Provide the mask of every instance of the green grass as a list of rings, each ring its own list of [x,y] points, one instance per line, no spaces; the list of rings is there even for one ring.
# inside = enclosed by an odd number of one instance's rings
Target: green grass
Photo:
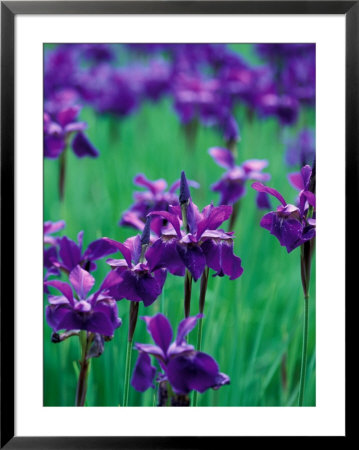
[[[245,273],[236,281],[210,276],[207,293],[203,331],[202,350],[213,356],[219,364],[220,370],[230,376],[231,384],[216,391],[211,390],[199,396],[199,406],[296,406],[299,380],[302,337],[303,298],[300,277],[300,248],[288,254],[278,241],[259,225],[263,213],[257,210],[255,203],[255,192],[248,186],[247,195],[242,199],[239,218],[235,228],[235,253],[241,257]],[[210,128],[199,128],[195,147],[192,151],[187,148],[183,131],[173,111],[170,100],[166,99],[157,104],[146,104],[133,116],[120,122],[110,118],[96,115],[91,109],[83,109],[81,118],[89,123],[88,136],[101,153],[98,159],[77,159],[71,151],[67,151],[67,167],[65,197],[62,205],[58,198],[58,161],[44,160],[44,220],[66,220],[66,227],[62,233],[75,240],[79,230],[84,230],[84,246],[99,237],[106,236],[121,241],[134,234],[134,230],[117,226],[122,212],[131,205],[134,186],[131,179],[141,171],[150,179],[165,178],[169,184],[179,178],[181,170],[185,170],[187,177],[201,183],[201,189],[192,189],[193,200],[201,208],[211,202],[218,203],[218,195],[209,189],[224,171],[214,163],[207,151],[209,147],[223,145],[220,135]],[[269,184],[279,190],[288,202],[294,202],[297,194],[287,181],[288,169],[284,162],[284,148],[280,138],[281,130],[276,120],[247,120],[244,109],[238,108],[236,115],[240,124],[242,140],[239,145],[238,162],[251,158],[267,158],[272,179]],[[123,320],[123,326],[116,331],[113,341],[106,343],[104,354],[99,358],[92,360],[86,406],[117,406],[122,402],[129,301],[118,301],[119,315]],[[74,337],[60,344],[50,343],[51,330],[44,320],[44,406],[74,406],[80,348],[78,338]],[[159,311],[166,312],[175,329],[183,316],[183,279],[169,274],[161,297],[147,309],[141,303],[139,315],[151,315]],[[315,261],[313,261],[310,300],[308,363],[304,406],[315,406]],[[154,406],[154,394],[152,389],[142,394],[130,388],[129,404],[133,406]],[[134,342],[151,342],[144,323],[138,321]],[[109,269],[107,263],[100,261],[95,275],[97,287]],[[191,315],[198,312],[199,282],[193,285]],[[315,120],[314,111],[308,111],[305,120],[314,126]],[[196,328],[190,335],[190,342],[196,344]],[[137,356],[135,351],[132,360],[134,365]]]

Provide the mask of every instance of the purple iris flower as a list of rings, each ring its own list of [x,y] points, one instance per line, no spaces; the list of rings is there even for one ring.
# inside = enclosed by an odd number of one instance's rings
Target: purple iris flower
[[[299,205],[295,206],[287,203],[279,192],[258,182],[253,183],[252,187],[259,192],[265,192],[273,196],[279,200],[281,204],[276,210],[265,215],[261,220],[260,225],[266,229],[278,239],[281,246],[286,247],[288,253],[292,251],[303,243],[312,239],[315,235],[315,218],[308,217],[309,207],[315,208],[315,195],[308,190],[311,173],[311,167],[305,166],[302,170],[303,182],[302,186],[304,187],[299,194]]]
[[[80,158],[85,156],[96,157],[98,156],[98,151],[88,139],[83,132],[87,127],[87,123],[76,121],[81,108],[75,105],[73,106],[69,106],[59,111],[55,114],[44,113],[44,157],[55,159],[58,158],[65,149],[71,136],[74,135],[71,146],[76,156]]]
[[[200,74],[191,74],[180,72],[175,79],[173,91],[175,109],[179,116],[182,123],[186,124],[195,119],[199,119],[204,125],[209,126],[217,124],[222,115],[222,111],[227,109],[226,99],[222,95],[220,79],[204,79]]]
[[[230,379],[226,374],[220,373],[217,362],[208,354],[196,351],[193,346],[186,343],[186,336],[196,325],[197,321],[202,315],[189,317],[181,321],[178,327],[176,340],[172,343],[173,335],[171,324],[163,314],[159,313],[152,317],[141,317],[147,325],[147,329],[156,345],[136,343],[134,347],[139,353],[131,382],[132,387],[141,392],[145,391],[150,387],[154,387],[153,381],[156,373],[156,368],[151,365],[150,354],[156,358],[163,372],[160,377],[161,381],[167,380],[176,394],[188,394],[194,390],[202,393],[210,388],[217,389],[226,384],[230,384]]]
[[[95,65],[89,70],[85,70],[78,74],[78,89],[84,100],[92,105],[95,109],[101,113],[106,113],[121,117],[125,117],[134,112],[138,105],[139,97],[138,74],[138,70],[132,67],[124,68],[116,68],[109,64],[104,63],[99,65]]]
[[[160,210],[168,211],[170,205],[178,205],[179,201],[176,192],[180,185],[180,180],[178,180],[172,184],[168,191],[166,191],[167,183],[164,179],[159,179],[154,181],[148,180],[144,174],[137,174],[133,181],[135,185],[143,187],[148,190],[140,192],[135,192],[134,195],[135,202],[130,209],[124,212],[118,225],[125,225],[133,227],[143,232],[147,216],[151,211]],[[162,229],[166,224],[166,221],[160,217],[154,217],[151,221],[151,230],[160,237]],[[189,181],[189,185],[198,189],[199,184],[194,181]]]
[[[261,172],[268,164],[268,160],[257,160],[259,159],[248,160],[244,162],[239,166],[235,165],[234,154],[227,149],[218,147],[209,148],[209,153],[217,164],[228,171],[223,175],[219,181],[212,185],[212,190],[221,193],[220,205],[231,205],[237,202],[245,193],[245,182],[248,180],[269,181],[271,175]],[[263,197],[257,200],[257,206],[265,206],[265,200]]]
[[[108,290],[117,282],[119,277],[117,273],[111,272],[107,275],[98,291],[88,297],[88,294],[94,285],[95,279],[87,272],[78,265],[69,273],[69,280],[71,284],[56,280],[46,281],[44,285],[54,287],[63,294],[59,296],[48,295],[49,304],[46,309],[46,318],[49,325],[56,332],[60,330],[84,330],[110,337],[114,334],[114,330],[121,325],[121,321],[118,317],[117,305],[115,300],[108,295]],[[74,297],[73,290],[75,291],[77,297]]]
[[[243,272],[240,258],[233,254],[233,232],[227,233],[222,230],[216,230],[220,225],[231,216],[232,206],[224,206],[215,207],[211,204],[205,207],[201,213],[189,198],[187,210],[188,232],[181,231],[180,222],[182,215],[180,206],[172,207],[170,212],[166,211],[152,211],[149,216],[160,216],[169,222],[168,229],[163,231],[162,236],[146,251],[146,258],[150,268],[154,270],[164,267],[173,275],[184,276],[186,267],[196,282],[200,278],[206,266],[216,271],[215,275],[221,276],[228,275],[231,280],[238,278]]]
[[[123,244],[108,238],[103,238],[104,242],[120,251],[125,259],[108,259],[107,262],[120,276],[118,283],[109,290],[110,294],[117,300],[125,299],[137,302],[142,301],[146,307],[151,305],[158,297],[161,293],[166,277],[167,271],[162,268],[152,270],[144,258],[143,251],[143,244],[141,241],[141,235],[136,235],[138,236],[127,239]]]
[[[314,131],[308,128],[304,128],[298,132],[298,134],[292,140],[288,140],[287,145],[286,161],[289,166],[293,166],[298,164],[302,166],[313,163],[315,156],[315,135]]]
[[[77,239],[77,243],[65,236],[57,240],[58,248],[59,250],[57,258],[51,259],[52,265],[59,269],[63,270],[64,272],[69,273],[78,265],[90,272],[94,271],[96,268],[94,261],[102,258],[117,251],[117,248],[102,239],[98,239],[90,243],[85,251],[82,250],[83,242],[83,231],[78,233]]]
[[[57,259],[57,248],[58,242],[60,238],[52,236],[53,233],[56,233],[61,230],[65,227],[65,223],[62,219],[61,221],[53,222],[50,221],[44,222],[44,227],[43,231],[44,235],[44,245],[50,245],[46,248],[44,248],[44,267],[49,268],[55,269],[52,261]],[[59,274],[57,268],[54,272],[54,274]]]

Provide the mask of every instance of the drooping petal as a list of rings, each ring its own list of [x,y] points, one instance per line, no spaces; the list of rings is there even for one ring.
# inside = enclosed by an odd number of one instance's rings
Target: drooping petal
[[[212,190],[220,193],[221,196],[220,201],[220,205],[229,205],[233,204],[239,200],[245,193],[245,188],[243,180],[231,180],[226,177],[222,177],[219,181],[211,186]]]
[[[53,261],[56,261],[57,259],[57,251],[56,247],[53,247],[53,246],[46,249],[44,249],[44,267],[48,268],[48,269],[52,267],[53,265]]]
[[[233,280],[241,276],[243,272],[243,269],[241,265],[241,259],[233,254],[233,241],[230,239],[223,240],[213,239],[208,239],[203,243],[201,247],[206,258],[206,265],[216,271],[216,275],[222,276],[227,275]]]
[[[264,192],[258,192],[257,194],[256,201],[257,207],[260,209],[271,209],[271,205],[268,194]]]
[[[254,189],[259,192],[265,192],[277,198],[282,204],[284,207],[286,204],[286,203],[284,199],[280,193],[276,190],[267,186],[266,186],[259,182],[255,182],[250,186]]]
[[[72,142],[72,147],[77,157],[81,158],[87,156],[93,157],[97,157],[99,154],[99,152],[82,132],[78,132]]]
[[[111,324],[113,330],[110,336],[113,334],[114,329],[116,329],[122,325],[122,320],[118,316],[118,311],[117,304],[115,300],[111,298],[99,298],[93,308],[94,313],[101,313],[105,315],[108,320]]]
[[[177,238],[173,237],[168,239],[166,238],[160,238],[151,246],[147,249],[145,256],[151,271],[152,272],[161,268],[166,268],[171,274],[179,276],[184,276],[185,272],[185,266],[177,251]]]
[[[194,281],[198,280],[202,274],[206,264],[206,259],[201,248],[197,245],[188,244],[188,245],[178,242],[176,247],[178,253],[184,264],[187,268],[193,277]]]
[[[288,174],[288,179],[290,183],[294,188],[299,190],[303,190],[304,188],[303,178],[300,172],[295,172],[297,173],[292,173]]]
[[[136,175],[133,181],[136,185],[148,188],[154,195],[158,193],[162,192],[166,189],[167,185],[167,182],[163,179],[161,179],[153,181],[148,180],[144,174],[140,174]]]
[[[166,355],[160,347],[156,345],[150,344],[148,344],[136,343],[134,347],[135,349],[149,354],[159,359],[160,360],[165,361],[166,357]]]
[[[194,352],[193,354],[185,356],[179,356],[170,360],[167,367],[167,375],[170,383],[176,393],[187,394],[193,390],[195,390],[201,393],[212,387],[217,385],[217,378],[219,373],[218,366],[215,360],[207,354],[199,352]]]
[[[54,135],[45,135],[44,138],[44,156],[47,158],[54,159],[58,158],[65,148],[66,146],[65,140],[63,136],[61,134],[60,136]]]
[[[153,365],[152,367],[150,358],[147,353],[140,352],[135,367],[131,381],[131,385],[138,391],[142,392],[146,391],[149,387],[154,387],[153,380],[157,369]]]
[[[46,320],[48,324],[54,331],[58,331],[62,328],[57,325],[63,321],[64,317],[68,315],[69,312],[71,312],[71,308],[69,304],[61,304],[57,305],[51,304],[46,307]]]
[[[94,285],[95,281],[94,277],[88,272],[77,265],[71,272],[69,276],[69,280],[77,293],[80,299],[85,299],[88,293]]]
[[[213,147],[208,150],[209,153],[218,165],[226,169],[232,169],[234,166],[235,162],[233,153],[228,150],[229,149],[217,147]]]
[[[140,318],[145,321],[148,331],[151,335],[154,341],[162,350],[165,356],[172,340],[173,334],[171,325],[166,317],[163,314],[159,313],[152,317],[146,316]]]

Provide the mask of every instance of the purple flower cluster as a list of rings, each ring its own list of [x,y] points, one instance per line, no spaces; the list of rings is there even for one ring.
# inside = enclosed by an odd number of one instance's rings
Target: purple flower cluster
[[[267,181],[271,178],[269,174],[263,173],[261,172],[268,165],[268,161],[255,159],[245,161],[240,165],[235,165],[235,162],[233,153],[227,149],[218,147],[209,148],[209,153],[217,164],[227,170],[223,175],[220,180],[212,185],[212,190],[220,193],[220,205],[234,205],[245,193],[245,184],[247,180]],[[257,206],[262,209],[269,206],[265,193],[259,191],[257,198]]]
[[[156,358],[162,371],[157,378],[160,382],[169,381],[174,393],[185,395],[194,390],[202,393],[211,388],[216,389],[230,382],[229,376],[219,372],[218,364],[212,357],[205,353],[196,351],[194,347],[186,342],[186,336],[192,331],[201,315],[187,318],[181,321],[178,327],[176,339],[172,343],[173,335],[172,328],[167,318],[159,313],[152,317],[142,317],[147,326],[147,330],[156,345],[136,343],[135,348],[139,353],[131,383],[136,390],[142,392],[154,386],[153,382],[156,374],[156,368],[151,365],[150,355]]]
[[[290,125],[297,121],[300,104],[313,105],[315,100],[315,46],[310,44],[304,45],[288,45],[262,44],[258,49],[266,61],[265,65],[254,66],[244,61],[238,54],[222,44],[155,44],[122,46],[99,44],[64,44],[46,52],[45,65],[45,98],[50,99],[63,90],[74,90],[82,101],[92,106],[96,111],[122,117],[133,114],[145,100],[157,101],[167,95],[171,96],[176,113],[183,124],[188,124],[198,120],[204,125],[217,127],[228,142],[228,134],[238,139],[238,126],[233,114],[235,106],[239,103],[246,104],[250,111],[257,113],[258,117],[276,116],[281,124]],[[144,52],[146,57],[141,57],[141,63],[132,61],[133,56]],[[127,66],[123,65],[121,54],[126,55]]]
[[[123,214],[119,224],[121,226],[130,226],[141,231],[144,229],[147,217],[150,212],[158,210],[168,211],[170,206],[179,204],[176,192],[180,186],[180,179],[173,183],[170,188],[166,192],[167,182],[163,179],[159,179],[154,181],[148,180],[144,174],[137,174],[133,181],[135,185],[146,188],[146,191],[139,191],[134,193],[134,197],[135,203],[126,211]],[[151,221],[151,230],[159,237],[166,221],[159,217],[153,217]],[[193,187],[198,188],[199,184],[193,181],[188,182]]]
[[[178,276],[184,276],[186,267],[196,282],[200,278],[206,266],[213,269],[218,276],[228,275],[232,280],[238,278],[243,272],[240,258],[233,254],[233,232],[226,232],[216,229],[231,216],[232,206],[222,206],[216,207],[209,205],[199,212],[198,207],[189,200],[187,212],[188,230],[181,230],[182,213],[180,206],[172,207],[170,212],[164,211],[152,211],[149,216],[159,216],[169,221],[169,226],[147,251],[145,256],[152,271],[164,267],[171,273]]]
[[[291,177],[292,182],[296,184],[297,187],[301,189],[299,195],[298,206],[287,203],[279,192],[258,182],[253,183],[252,186],[257,192],[264,192],[273,196],[279,200],[281,204],[276,210],[265,215],[261,220],[260,225],[266,229],[278,239],[281,246],[286,247],[288,253],[300,246],[305,242],[314,238],[316,221],[315,218],[315,194],[309,190],[312,170],[308,165],[301,169],[301,173]],[[310,208],[314,212],[314,216],[310,214]]]
[[[85,156],[94,157],[98,156],[98,151],[88,139],[84,133],[88,125],[84,122],[78,121],[78,117],[81,107],[75,103],[72,91],[62,91],[56,94],[55,98],[45,104],[44,123],[44,157],[54,159],[58,158],[70,143],[71,138],[71,146],[76,156],[80,158]]]
[[[118,282],[118,275],[114,272],[110,272],[103,282],[98,290],[92,295],[88,296],[89,292],[95,284],[95,279],[87,272],[78,265],[69,273],[69,280],[71,284],[56,280],[46,281],[46,286],[52,286],[63,294],[59,296],[48,295],[49,304],[46,309],[46,319],[51,328],[56,332],[60,330],[83,330],[109,337],[113,335],[115,329],[121,325],[121,320],[118,318],[117,305],[115,300],[107,294],[108,289]],[[74,297],[73,291],[74,289],[76,297]]]

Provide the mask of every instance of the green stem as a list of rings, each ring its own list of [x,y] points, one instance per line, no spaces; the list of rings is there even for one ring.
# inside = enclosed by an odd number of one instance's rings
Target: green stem
[[[87,389],[87,384],[90,362],[87,358],[87,353],[89,346],[90,341],[87,335],[86,331],[81,331],[79,336],[82,350],[82,355],[80,363],[80,372],[77,386],[76,395],[76,406],[84,406],[86,397]]]
[[[300,381],[299,394],[298,405],[301,406],[303,405],[303,401],[305,384],[306,373],[307,359],[308,335],[308,329],[309,307],[309,298],[307,295],[304,299],[304,307],[303,330],[303,336],[302,355],[301,364]]]
[[[190,313],[191,294],[192,286],[192,276],[188,270],[189,269],[186,269],[184,287],[184,308],[185,318],[189,317]]]
[[[129,388],[130,373],[131,365],[132,345],[132,340],[129,340],[127,343],[126,357],[125,374],[124,386],[123,405],[124,407],[128,406]]]
[[[200,318],[199,321],[198,329],[197,342],[197,351],[200,351],[201,349],[202,336],[203,318]],[[194,391],[193,396],[193,406],[196,407],[198,406],[198,391]]]
[[[59,160],[60,158],[59,165],[59,193],[60,201],[62,202],[64,198],[65,181],[66,169],[66,152],[67,148],[65,148],[61,154]]]
[[[126,354],[125,377],[124,383],[124,387],[123,406],[128,406],[129,390],[130,374],[131,368],[131,364],[132,348],[133,338],[137,322],[139,306],[139,302],[131,301],[130,302],[129,324],[128,337],[127,347]]]

